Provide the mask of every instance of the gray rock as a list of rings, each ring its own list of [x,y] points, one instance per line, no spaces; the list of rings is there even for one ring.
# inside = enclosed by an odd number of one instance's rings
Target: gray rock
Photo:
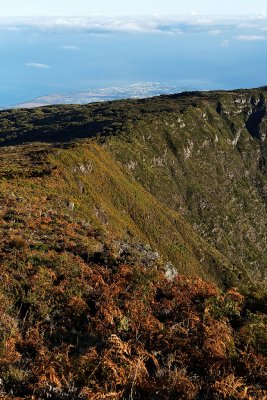
[[[177,270],[176,269],[172,264],[171,262],[167,262],[164,269],[165,269],[165,276],[167,280],[171,282],[178,274]]]
[[[68,203],[68,207],[72,212],[74,210],[75,206],[76,205],[72,202],[70,202]]]

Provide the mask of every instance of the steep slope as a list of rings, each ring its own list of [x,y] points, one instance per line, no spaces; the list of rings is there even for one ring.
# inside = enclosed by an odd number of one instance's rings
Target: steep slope
[[[229,93],[189,94],[138,101],[126,101],[87,106],[60,106],[31,110],[5,111],[0,113],[0,365],[0,398],[4,400],[32,399],[103,400],[137,400],[144,399],[171,400],[266,399],[266,351],[266,296],[261,287],[264,270],[265,230],[265,92],[256,90],[249,92]],[[242,133],[234,134],[242,125]],[[231,286],[238,286],[242,293]]]
[[[186,93],[179,95],[165,96],[144,100],[133,100],[83,106],[66,106],[48,107],[31,110],[6,111],[1,113],[0,124],[2,146],[39,141],[51,143],[66,143],[79,138],[97,138],[99,143],[115,156],[136,180],[161,203],[183,215],[199,234],[226,257],[240,272],[240,279],[246,280],[248,274],[255,280],[262,282],[266,280],[266,246],[267,242],[266,189],[266,89],[254,89],[231,92]]]
[[[141,116],[127,121],[127,134],[113,137],[108,140],[108,148],[131,172],[136,179],[151,193],[169,207],[182,213],[200,234],[239,267],[245,268],[257,280],[266,280],[266,246],[267,242],[266,191],[267,187],[266,170],[266,92],[266,90],[225,93],[203,93],[170,97],[146,102],[143,107]],[[164,105],[166,110],[158,111]]]
[[[3,204],[13,198],[16,205],[15,216],[20,207],[25,211],[46,217],[55,212],[66,214],[73,220],[98,231],[109,244],[110,250],[116,256],[132,245],[146,248],[153,260],[160,260],[165,265],[166,270],[174,268],[180,273],[201,276],[227,286],[237,284],[239,270],[234,268],[229,261],[197,235],[186,221],[176,212],[169,209],[159,202],[138,183],[101,147],[94,141],[77,143],[66,148],[55,148],[48,145],[28,145],[12,147],[2,149],[2,164],[0,168],[0,174],[4,178],[0,185]],[[42,240],[50,247],[52,238],[49,234]],[[27,234],[22,226],[17,235],[27,238]],[[4,212],[12,212],[9,205],[3,208]],[[90,247],[84,250],[85,254],[90,253]]]

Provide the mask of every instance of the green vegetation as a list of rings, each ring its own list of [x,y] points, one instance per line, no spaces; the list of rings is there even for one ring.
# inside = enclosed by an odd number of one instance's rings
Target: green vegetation
[[[192,93],[141,100],[122,101],[84,106],[61,106],[0,112],[0,263],[0,399],[112,399],[116,400],[227,399],[266,399],[267,338],[266,279],[266,155],[265,88],[251,91]]]

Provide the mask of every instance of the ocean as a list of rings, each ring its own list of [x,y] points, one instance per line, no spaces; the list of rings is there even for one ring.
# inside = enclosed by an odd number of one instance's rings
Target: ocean
[[[245,88],[266,85],[266,63],[267,59],[266,40],[257,36],[233,36],[233,31],[205,30],[196,32],[189,29],[168,32],[160,31],[102,31],[90,32],[82,30],[73,32],[65,29],[61,31],[52,29],[44,30],[33,27],[22,29],[7,27],[0,31],[0,108],[33,99],[40,96],[92,90],[111,87],[120,87],[147,82],[157,82],[163,85],[172,85],[182,90],[197,90]]]

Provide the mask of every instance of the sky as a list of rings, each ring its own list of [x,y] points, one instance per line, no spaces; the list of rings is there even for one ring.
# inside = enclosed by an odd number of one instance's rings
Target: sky
[[[267,0],[225,0],[218,3],[210,0],[35,0],[0,0],[0,108],[37,98],[45,95],[64,94],[101,89],[154,82],[184,90],[232,89],[265,86],[267,82],[266,74],[267,54]]]
[[[122,0],[60,0],[0,0],[0,16],[75,16],[96,14],[115,15],[141,15],[154,14],[167,15],[195,13],[205,15],[215,14],[220,15],[235,15],[248,14],[267,13],[267,0],[257,0],[253,1],[247,0],[226,0],[218,2],[213,0]]]

